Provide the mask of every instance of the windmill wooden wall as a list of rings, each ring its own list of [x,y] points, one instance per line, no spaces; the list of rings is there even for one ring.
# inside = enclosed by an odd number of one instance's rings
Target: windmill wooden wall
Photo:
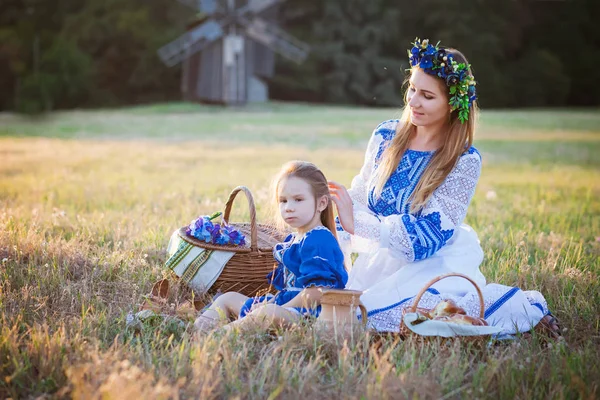
[[[273,76],[275,56],[273,51],[267,47],[247,37],[244,37],[244,50],[243,55],[245,59],[242,65],[245,70],[237,76],[244,77],[243,91],[237,94],[239,98],[233,102],[223,90],[227,86],[225,81],[226,77],[223,72],[224,39],[216,40],[201,51],[189,56],[183,61],[182,72],[181,91],[185,100],[215,103],[243,103],[247,101],[254,102],[268,100],[268,93],[267,80]],[[264,15],[271,23],[275,23],[277,10],[275,6]],[[189,31],[204,21],[199,21],[193,25],[189,26]]]
[[[223,46],[222,39],[208,45],[203,51],[187,57],[183,63],[182,78],[182,93],[185,100],[191,101],[224,102],[223,92],[222,94],[223,84],[222,68]]]

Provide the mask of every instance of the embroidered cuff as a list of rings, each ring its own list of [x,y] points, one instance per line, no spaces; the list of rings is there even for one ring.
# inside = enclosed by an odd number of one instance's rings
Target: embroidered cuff
[[[389,248],[390,236],[390,227],[384,220],[384,222],[380,224],[380,247],[383,248]]]

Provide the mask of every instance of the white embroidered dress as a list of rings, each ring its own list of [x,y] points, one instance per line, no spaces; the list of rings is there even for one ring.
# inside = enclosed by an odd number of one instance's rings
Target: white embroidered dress
[[[485,318],[490,325],[502,327],[504,334],[527,331],[537,324],[548,311],[546,302],[540,292],[528,291],[497,284],[488,284],[478,268],[484,257],[476,233],[463,222],[481,172],[481,156],[473,147],[463,154],[447,178],[436,190],[423,210],[415,215],[409,213],[409,198],[434,153],[408,150],[403,156],[397,169],[386,183],[380,197],[374,195],[377,171],[383,151],[394,137],[398,119],[382,122],[374,131],[368,145],[364,164],[359,174],[353,180],[349,193],[353,200],[355,233],[351,235],[344,231],[338,223],[338,237],[348,261],[352,251],[359,254],[351,268],[347,288],[365,291],[361,298],[368,311],[369,326],[380,331],[398,331],[403,308],[412,305],[413,298],[428,281],[437,276],[451,272],[466,274],[477,282],[484,294],[486,311]],[[451,277],[440,281],[432,286],[421,299],[420,307],[432,308],[443,299],[452,298],[471,315],[479,315],[479,299],[471,283],[464,279]]]

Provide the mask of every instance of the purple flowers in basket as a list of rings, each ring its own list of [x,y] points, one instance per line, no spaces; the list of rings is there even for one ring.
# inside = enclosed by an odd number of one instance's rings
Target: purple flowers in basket
[[[201,216],[191,222],[186,229],[186,234],[204,242],[220,245],[229,245],[244,246],[246,243],[244,234],[234,227],[226,224],[222,225],[211,221],[221,215],[221,212],[217,212],[209,216]]]

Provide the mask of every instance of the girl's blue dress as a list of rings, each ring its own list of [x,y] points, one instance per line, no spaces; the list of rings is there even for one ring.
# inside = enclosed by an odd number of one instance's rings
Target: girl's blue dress
[[[276,268],[267,277],[272,284],[279,292],[275,295],[258,296],[247,300],[240,310],[240,319],[248,314],[253,304],[260,303],[266,301],[279,305],[284,305],[295,297],[305,288],[313,286],[318,287],[328,287],[338,289],[343,289],[347,283],[348,275],[344,265],[344,255],[336,239],[329,229],[323,226],[318,226],[309,231],[302,238],[297,238],[297,234],[290,234],[283,242],[276,245],[273,251],[274,257],[278,264]],[[287,308],[305,316],[318,317],[321,307],[308,309],[299,307]]]

